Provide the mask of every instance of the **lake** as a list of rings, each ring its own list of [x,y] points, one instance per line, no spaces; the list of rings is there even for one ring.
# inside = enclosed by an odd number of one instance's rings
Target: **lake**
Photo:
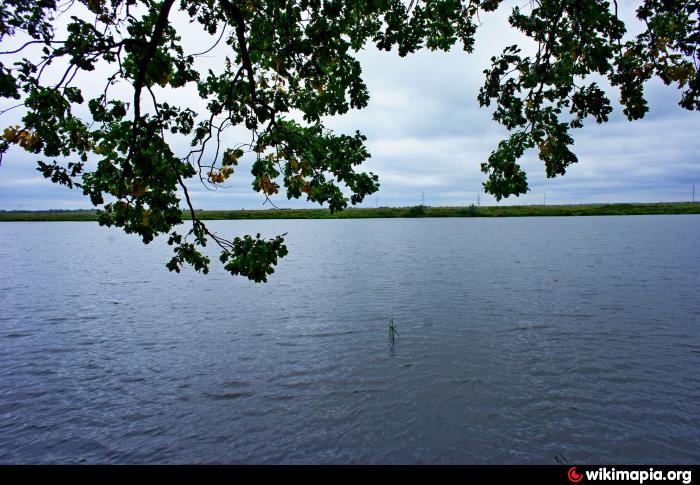
[[[161,239],[145,247],[138,238],[88,222],[0,223],[0,463],[573,463],[700,463],[700,215],[673,216],[230,221],[212,221],[207,224],[223,236],[260,232],[268,236],[285,233],[289,252],[265,285],[229,276],[215,263],[207,277],[186,269],[181,275],[166,271],[170,249]],[[387,341],[392,317],[400,335],[393,346]]]

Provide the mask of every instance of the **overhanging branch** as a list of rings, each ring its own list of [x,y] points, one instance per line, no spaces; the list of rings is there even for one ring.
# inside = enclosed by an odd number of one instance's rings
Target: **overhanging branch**
[[[221,5],[226,13],[235,24],[236,35],[240,48],[241,60],[246,71],[249,84],[249,90],[253,103],[257,105],[254,72],[250,58],[245,35],[245,20],[242,12],[239,7],[228,0],[220,0]]]
[[[152,36],[144,54],[141,58],[138,65],[138,73],[134,85],[134,130],[136,130],[136,126],[140,117],[140,105],[141,91],[145,81],[145,77],[148,65],[155,55],[158,46],[163,36],[164,31],[168,21],[169,11],[176,0],[165,0],[162,5],[155,24]]]

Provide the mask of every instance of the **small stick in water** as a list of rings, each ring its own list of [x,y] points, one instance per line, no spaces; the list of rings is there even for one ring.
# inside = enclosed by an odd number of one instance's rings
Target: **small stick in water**
[[[398,338],[399,334],[397,327],[394,321],[393,316],[390,320],[389,325],[389,342],[391,346],[393,346]]]

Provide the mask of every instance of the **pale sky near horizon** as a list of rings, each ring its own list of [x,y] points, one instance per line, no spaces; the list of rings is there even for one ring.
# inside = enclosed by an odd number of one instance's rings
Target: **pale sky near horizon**
[[[510,8],[501,8],[498,13],[484,16],[477,38],[476,52],[469,55],[456,48],[448,53],[423,51],[401,59],[395,52],[381,52],[370,48],[358,54],[371,98],[367,108],[327,120],[328,127],[340,132],[352,133],[358,129],[368,137],[367,145],[372,155],[363,168],[379,174],[381,187],[379,193],[368,197],[362,207],[417,205],[424,199],[428,206],[476,204],[478,193],[482,205],[496,204],[495,199],[483,193],[481,184],[486,179],[479,167],[504,136],[505,130],[491,119],[491,110],[479,108],[476,99],[490,57],[499,53],[505,45],[518,42],[519,35],[508,28],[506,20]],[[618,94],[610,90],[614,108],[610,122],[599,126],[589,119],[584,128],[573,132],[579,163],[569,168],[566,175],[552,179],[546,179],[543,164],[532,150],[520,161],[527,173],[531,190],[526,195],[504,199],[501,204],[541,204],[545,196],[548,204],[564,203],[688,201],[694,183],[700,199],[700,113],[686,111],[677,106],[680,90],[655,81],[648,83],[646,91],[651,110],[643,120],[632,122],[626,121],[616,101]],[[0,210],[91,208],[91,203],[80,192],[52,184],[35,170],[37,157],[14,148],[6,154],[0,167]],[[196,180],[190,183],[194,205],[201,209],[265,208],[262,197],[250,188],[249,162],[243,162],[232,179],[232,186],[226,190],[207,191]],[[194,52],[213,41],[182,22],[188,47]],[[105,74],[98,69],[96,73],[83,74],[78,82],[81,87],[102,83]],[[279,207],[314,207],[302,200],[289,200],[282,194],[273,200]],[[18,115],[0,117],[0,128],[14,124]],[[219,68],[224,51],[203,61]],[[243,132],[232,132],[231,141],[235,144],[237,136],[245,136]],[[628,8],[624,15],[630,19],[633,11]],[[176,100],[186,106],[182,94]],[[191,104],[200,103],[193,94]],[[89,76],[99,76],[99,83]],[[1,102],[0,109],[10,104]]]

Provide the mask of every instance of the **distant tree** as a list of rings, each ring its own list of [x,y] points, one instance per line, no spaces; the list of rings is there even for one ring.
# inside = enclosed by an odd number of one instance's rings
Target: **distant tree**
[[[263,282],[286,251],[282,237],[269,240],[247,235],[229,240],[211,232],[194,212],[188,189],[191,178],[216,188],[226,182],[245,153],[254,153],[253,189],[268,198],[284,186],[288,198],[305,197],[336,212],[378,190],[378,176],[355,170],[369,156],[362,134],[336,135],[324,127],[323,117],[367,106],[369,95],[355,54],[369,44],[404,56],[420,49],[447,50],[459,42],[466,52],[472,52],[480,14],[500,8],[502,0],[192,0],[64,0],[0,0],[0,97],[14,99],[24,112],[21,125],[5,128],[0,153],[15,145],[39,156],[38,169],[55,183],[78,188],[99,208],[99,223],[139,234],[146,243],[166,232],[175,254],[167,267],[178,272],[184,263],[206,273],[211,261],[199,251],[209,240],[220,246],[222,263],[229,272]],[[535,0],[513,8],[509,23],[537,44],[536,54],[528,56],[515,44],[493,58],[478,99],[482,106],[495,105],[493,118],[510,131],[482,165],[485,190],[499,199],[528,191],[526,175],[517,163],[526,150],[536,148],[550,178],[563,173],[577,158],[570,148],[573,142],[571,132],[591,116],[598,124],[607,121],[612,104],[595,79],[605,79],[618,90],[625,115],[631,120],[641,118],[648,109],[642,87],[652,76],[681,88],[680,106],[692,110],[700,109],[699,0],[645,0],[638,3],[637,15],[645,29],[630,39],[617,13],[617,3],[600,0]],[[171,20],[177,9],[216,44],[224,42],[229,55],[222,57],[218,71],[199,72],[195,63],[199,54],[189,54]],[[87,100],[75,79],[79,72],[88,73],[90,86],[102,85],[101,94]],[[177,95],[192,86],[206,105],[206,112],[197,114],[187,102],[190,95]],[[246,127],[251,139],[232,143],[223,131],[231,127]],[[182,202],[192,218],[190,230],[179,233],[176,227],[183,222]],[[187,137],[190,149],[177,154],[174,141]],[[118,95],[116,85],[128,88],[129,96]]]
[[[410,217],[422,217],[426,215],[426,207],[423,205],[419,205],[417,206],[413,206],[409,208],[406,212],[407,216]]]

